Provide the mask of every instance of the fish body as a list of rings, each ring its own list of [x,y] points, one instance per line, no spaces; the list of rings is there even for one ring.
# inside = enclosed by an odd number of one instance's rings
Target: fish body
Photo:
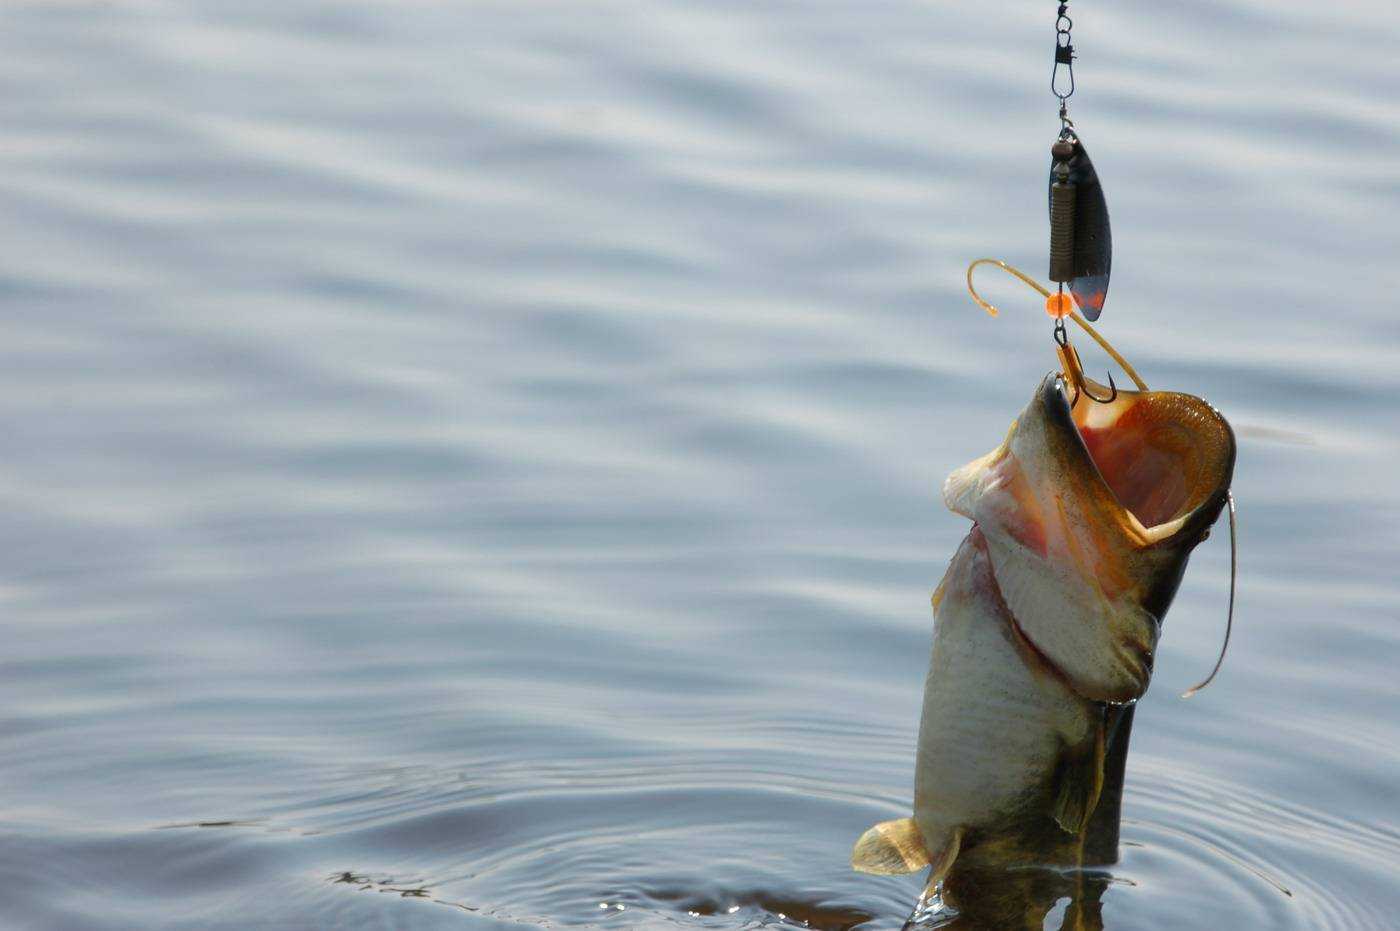
[[[923,838],[940,838],[977,832],[1042,814],[1058,789],[1053,780],[1060,758],[1073,755],[1091,766],[1103,715],[1097,704],[1079,695],[1039,657],[1018,630],[997,586],[985,535],[975,527],[959,548],[934,599],[937,618],[925,691],[915,774],[914,819]],[[1092,780],[1082,788],[1092,792]]]
[[[900,873],[932,865],[931,887],[954,870],[1036,863],[1079,865],[1093,825],[1111,811],[1113,844],[1130,705],[1147,690],[1162,622],[1192,549],[1203,539],[1226,501],[1235,455],[1234,436],[1223,417],[1199,397],[1171,392],[1123,391],[1108,405],[1073,398],[1058,375],[1043,380],[999,448],[949,475],[942,492],[946,506],[974,522],[933,597],[935,624],[917,752],[913,817],[875,825],[857,842],[851,862],[863,872]]]

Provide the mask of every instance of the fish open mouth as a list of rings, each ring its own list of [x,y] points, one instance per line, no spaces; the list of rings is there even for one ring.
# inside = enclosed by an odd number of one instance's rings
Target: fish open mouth
[[[1228,493],[1235,455],[1235,441],[1231,428],[1221,414],[1200,397],[1176,392],[1119,390],[1113,402],[1100,403],[1066,388],[1063,377],[1052,373],[1042,385],[1041,402],[1063,441],[1065,456],[1099,480],[1102,492],[1114,500],[1132,529],[1149,545],[1170,538],[1198,525],[1213,522]],[[1095,393],[1108,390],[1091,384]]]

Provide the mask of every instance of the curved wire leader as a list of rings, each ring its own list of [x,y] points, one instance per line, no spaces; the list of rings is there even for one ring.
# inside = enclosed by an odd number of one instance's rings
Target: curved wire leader
[[[1201,691],[1211,684],[1222,667],[1231,638],[1236,589],[1237,563],[1237,522],[1236,505],[1232,491],[1227,491],[1228,515],[1231,545],[1231,568],[1226,630],[1220,653],[1213,668],[1204,680],[1181,694],[1181,698],[1188,699]],[[985,264],[995,265],[1025,283],[1048,300],[1052,293],[1026,274],[1002,260],[991,258],[979,258],[969,265],[966,274],[968,290],[975,302],[991,316],[999,316],[999,310],[979,295],[973,283],[973,272],[979,266]],[[1075,310],[1071,310],[1068,316],[1096,342],[1129,376],[1141,392],[1150,390],[1129,362]],[[1072,371],[1067,372],[1076,384],[1076,391],[1082,389],[1083,374],[1076,354],[1069,349],[1067,335],[1062,343],[1063,322],[1061,318],[1056,330],[1056,341],[1060,348],[1062,364]],[[1111,372],[1108,378],[1113,386]],[[1116,397],[1116,385],[1112,396]]]
[[[999,310],[980,296],[973,283],[973,272],[979,266],[985,264],[995,265],[1023,282],[1047,299],[1052,293],[1020,270],[1002,260],[993,258],[978,258],[968,266],[966,276],[968,289],[975,302],[991,316],[999,316]],[[1139,391],[1148,391],[1148,387],[1130,363],[1075,310],[1070,310],[1069,317],[1095,341],[1120,367],[1134,382]]]
[[[1229,597],[1229,605],[1227,613],[1227,624],[1221,650],[1213,668],[1206,678],[1198,684],[1182,693],[1180,698],[1188,699],[1211,684],[1222,666],[1229,644],[1231,635],[1235,602],[1237,559],[1237,528],[1236,505],[1232,490],[1227,495],[1228,516],[1231,542],[1230,547],[1231,563]]]

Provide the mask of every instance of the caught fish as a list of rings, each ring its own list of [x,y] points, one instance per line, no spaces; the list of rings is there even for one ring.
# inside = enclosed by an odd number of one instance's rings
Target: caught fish
[[[1210,404],[1190,394],[1147,390],[1130,370],[1140,390],[1114,390],[1111,401],[1093,403],[1109,392],[1084,377],[1073,350],[1062,343],[1062,368],[1043,379],[997,449],[950,474],[943,487],[944,504],[973,523],[932,598],[935,626],[918,740],[913,816],[877,824],[856,841],[851,865],[862,872],[898,875],[930,866],[930,891],[954,868],[1044,862],[1045,849],[1082,850],[1107,784],[1119,780],[1132,705],[1148,688],[1163,620],[1193,549],[1205,538],[1229,497],[1236,447],[1230,424]],[[1117,797],[1112,800],[1112,843],[1117,844]]]

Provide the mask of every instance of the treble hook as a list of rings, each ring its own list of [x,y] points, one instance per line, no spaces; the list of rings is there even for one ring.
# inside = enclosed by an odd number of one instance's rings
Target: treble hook
[[[1110,397],[1103,399],[1096,396],[1084,386],[1082,391],[1092,400],[1101,404],[1108,404],[1117,399],[1118,392],[1110,370],[1107,374],[1111,391]]]
[[[1073,387],[1075,392],[1074,396],[1070,402],[1070,408],[1074,407],[1081,393],[1097,403],[1108,404],[1116,400],[1118,393],[1111,371],[1107,373],[1111,394],[1106,398],[1100,398],[1090,391],[1077,350],[1070,345],[1064,323],[1064,316],[1056,318],[1053,336],[1061,362],[1062,370]]]

